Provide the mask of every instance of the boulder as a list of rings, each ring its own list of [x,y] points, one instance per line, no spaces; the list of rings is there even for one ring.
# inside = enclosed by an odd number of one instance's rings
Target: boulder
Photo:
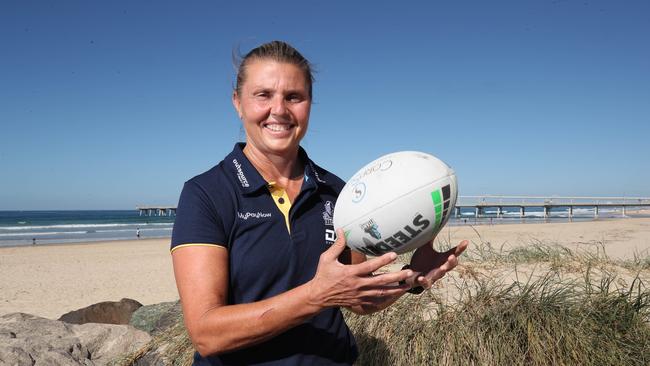
[[[147,333],[136,329],[128,325],[101,324],[93,323],[78,325],[22,313],[12,313],[0,317],[0,365],[48,365],[57,366],[80,365],[93,366],[106,364],[126,353],[132,352],[147,343],[151,338]]]
[[[134,312],[131,318],[130,324],[136,328],[147,332],[153,335],[158,332],[162,331],[178,323],[181,318],[182,320],[182,311],[180,301],[176,301],[172,302],[166,302],[150,305],[146,305],[141,307]]]
[[[194,348],[185,329],[180,301],[143,306],[134,313],[130,323],[137,328],[148,331],[152,337],[152,341],[145,347],[139,351],[128,356],[134,366],[152,366],[178,364],[192,364]]]
[[[117,302],[109,301],[97,303],[84,308],[69,312],[61,316],[58,320],[73,324],[99,323],[108,324],[129,324],[132,314],[143,305],[137,301],[128,298],[124,298]]]

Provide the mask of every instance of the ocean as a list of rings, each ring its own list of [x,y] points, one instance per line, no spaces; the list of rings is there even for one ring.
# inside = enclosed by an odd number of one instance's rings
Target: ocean
[[[115,211],[95,210],[93,211],[0,211],[0,247],[52,244],[59,243],[77,243],[99,241],[139,239],[136,235],[139,229],[140,239],[153,238],[170,238],[175,216],[141,216],[137,210],[125,210]],[[569,222],[568,211],[560,209],[552,212],[550,218],[544,218],[542,209],[527,209],[524,219],[519,216],[519,210],[504,211],[502,217],[496,218],[496,210],[486,210],[483,217],[475,218],[474,211],[462,210],[460,217],[451,216],[448,225],[469,225],[556,222]],[[576,209],[573,213],[572,221],[586,221],[594,219],[594,209]],[[619,209],[600,209],[598,219],[621,218],[623,212]]]
[[[0,247],[62,243],[88,242],[95,241],[138,239],[136,234],[139,229],[140,239],[170,237],[173,225],[174,216],[140,216],[139,211],[133,210],[94,210],[92,211],[0,211]]]

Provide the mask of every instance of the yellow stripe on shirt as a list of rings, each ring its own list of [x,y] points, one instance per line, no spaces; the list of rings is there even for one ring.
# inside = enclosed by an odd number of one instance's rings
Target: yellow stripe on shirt
[[[184,244],[178,245],[172,248],[171,248],[170,252],[172,253],[176,250],[180,248],[186,247],[197,246],[219,247],[222,248],[227,249],[225,245],[218,244],[200,243],[190,243],[188,244]]]

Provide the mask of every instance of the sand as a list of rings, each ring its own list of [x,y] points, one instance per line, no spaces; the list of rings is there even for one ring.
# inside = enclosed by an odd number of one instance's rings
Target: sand
[[[534,223],[526,224],[508,224],[452,226],[446,226],[436,239],[441,244],[450,243],[454,245],[466,238],[473,245],[489,243],[494,248],[501,248],[508,249],[518,246],[535,244],[554,245],[561,245],[577,251],[595,251],[603,248],[608,256],[613,259],[632,259],[635,255],[646,257],[650,255],[650,218],[625,218],[575,222]]]
[[[169,249],[169,239],[141,240],[79,244],[0,248],[0,315],[13,312],[23,312],[55,319],[64,313],[102,301],[116,301],[122,298],[132,298],[146,305],[160,302],[177,300],[178,296],[174,281]],[[611,258],[632,258],[636,255],[648,256],[650,248],[650,218],[626,218],[626,219],[552,223],[464,226],[447,226],[439,235],[436,241],[456,243],[466,238],[474,245],[489,242],[493,247],[525,245],[536,243],[564,245],[572,249],[594,250],[602,246]]]
[[[22,312],[55,319],[68,312],[102,301],[118,301],[122,298],[130,298],[138,301],[145,305],[179,299],[174,280],[169,247],[170,239],[144,239],[138,240],[65,245],[55,245],[0,248],[0,315],[13,312]]]

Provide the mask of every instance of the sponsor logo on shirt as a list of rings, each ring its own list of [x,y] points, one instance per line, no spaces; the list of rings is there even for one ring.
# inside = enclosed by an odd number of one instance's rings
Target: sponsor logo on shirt
[[[237,171],[237,176],[242,186],[246,188],[250,186],[241,168],[241,164],[239,163],[237,159],[233,159],[233,163]]]
[[[270,218],[272,215],[272,213],[265,213],[261,212],[257,211],[259,212],[247,212],[241,213],[243,212],[238,212],[238,217],[244,220],[248,220],[249,218],[253,218],[257,219],[262,218]]]
[[[320,183],[326,183],[319,175],[312,162],[310,161],[309,160],[309,164],[317,181]]]

